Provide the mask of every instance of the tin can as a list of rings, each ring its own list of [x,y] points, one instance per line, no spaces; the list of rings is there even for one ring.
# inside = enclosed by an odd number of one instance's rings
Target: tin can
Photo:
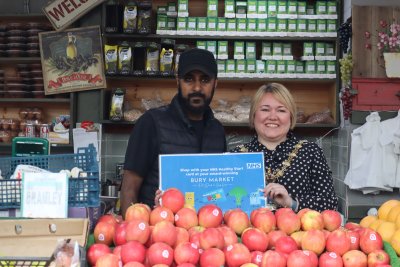
[[[40,130],[39,137],[42,138],[48,138],[49,136],[49,128],[48,124],[41,124],[40,126]]]
[[[29,123],[27,124],[26,125],[25,132],[25,136],[28,137],[35,137],[35,126],[33,124]]]

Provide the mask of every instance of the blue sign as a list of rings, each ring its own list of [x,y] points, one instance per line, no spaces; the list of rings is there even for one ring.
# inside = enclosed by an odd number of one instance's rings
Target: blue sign
[[[230,209],[239,208],[249,214],[253,210],[267,205],[262,190],[265,186],[264,181],[265,173],[263,153],[225,153],[223,154],[184,154],[160,155],[160,190],[165,190],[172,187],[177,188],[184,193],[186,204],[193,206],[198,210],[202,206],[206,204],[216,204],[225,212]]]

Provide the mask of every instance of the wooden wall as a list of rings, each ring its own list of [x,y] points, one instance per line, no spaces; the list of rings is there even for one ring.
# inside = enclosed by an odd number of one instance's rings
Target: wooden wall
[[[352,52],[354,65],[353,70],[353,77],[358,78],[386,78],[384,66],[384,61],[379,50],[377,48],[378,31],[383,31],[378,21],[385,20],[389,24],[394,20],[398,23],[400,23],[400,7],[380,6],[352,6],[352,27],[353,31],[352,42]],[[371,32],[371,39],[365,39],[365,32],[367,31]],[[368,49],[364,46],[368,43],[371,43],[371,49]]]

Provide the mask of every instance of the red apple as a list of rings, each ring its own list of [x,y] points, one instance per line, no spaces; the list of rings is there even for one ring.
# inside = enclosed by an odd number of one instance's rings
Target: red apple
[[[250,226],[250,221],[248,215],[243,210],[239,209],[234,209],[229,212],[229,217],[228,215],[225,222],[227,226],[234,230],[236,234],[241,235],[241,234],[244,230]]]
[[[302,239],[306,231],[298,231],[296,232],[295,232],[290,235],[296,242],[298,249],[301,249],[301,245]]]
[[[110,247],[104,244],[93,244],[88,248],[86,258],[87,256],[87,260],[90,266],[95,266],[98,259],[99,258],[104,255],[112,253]]]
[[[220,226],[223,220],[223,213],[221,209],[216,205],[212,204],[208,204],[203,206],[198,210],[198,215],[199,225],[207,228],[212,227],[216,227]]]
[[[302,238],[301,245],[303,250],[309,250],[314,252],[318,255],[319,255],[323,252],[325,248],[326,242],[324,234],[321,230],[309,230],[304,233],[304,234]]]
[[[115,231],[116,223],[109,223],[105,221],[101,221],[96,224],[96,225],[94,229],[94,235],[95,243],[99,243],[104,244],[109,246],[113,244],[113,239]]]
[[[291,252],[298,249],[296,241],[291,237],[289,236],[283,236],[278,239],[275,244],[275,250],[278,252],[289,255]]]
[[[381,266],[387,264],[389,265],[390,263],[390,257],[386,251],[382,250],[375,250],[370,253],[369,253],[367,257],[368,267],[376,267]]]
[[[96,263],[96,267],[120,267],[121,264],[119,258],[115,255],[111,253],[112,254],[107,254],[103,255],[98,259]]]
[[[287,259],[287,267],[308,267],[312,266],[310,257],[306,254],[305,254],[303,250],[295,250],[290,253]]]
[[[352,222],[347,222],[346,224],[345,222],[344,228],[350,230],[352,230],[361,228],[361,227],[358,223]]]
[[[205,250],[209,248],[214,247],[221,249],[223,249],[225,243],[224,238],[221,232],[216,228],[210,227],[212,228],[207,228],[203,231],[201,232],[199,237],[200,247],[204,250]]]
[[[151,210],[149,206],[143,203],[135,203],[128,207],[125,213],[125,221],[129,221],[128,222],[134,219],[138,219],[146,222],[149,223]]]
[[[287,210],[281,209],[277,210],[279,211],[283,211],[278,215],[275,213],[277,227],[288,235],[289,235],[294,232],[299,231],[301,227],[301,224],[300,217],[294,212],[291,209],[287,208]]]
[[[121,259],[123,264],[125,264],[129,262],[137,262],[144,263],[144,262],[146,255],[146,249],[144,245],[137,241],[130,241],[128,242],[122,246],[121,253]]]
[[[232,229],[225,225],[222,225],[217,228],[222,234],[224,238],[224,247],[238,242],[238,238],[236,234]]]
[[[359,231],[353,230],[346,230],[348,231],[348,235],[350,238],[351,245],[350,246],[350,250],[358,250],[359,248],[359,240],[360,236]]]
[[[185,207],[181,209],[176,213],[174,218],[176,226],[184,228],[188,230],[190,228],[198,225],[198,219],[196,211],[194,209],[186,207]]]
[[[161,205],[170,209],[174,214],[178,212],[180,209],[184,207],[185,203],[185,198],[183,194],[179,189],[175,188],[170,188],[166,190],[162,193],[161,200]]]
[[[261,267],[268,267],[272,266],[277,267],[286,267],[286,258],[280,253],[273,250],[268,250],[262,255]]]
[[[141,263],[137,262],[130,262],[128,263],[123,265],[123,267],[144,267],[146,266]]]
[[[269,249],[273,249],[275,248],[275,244],[278,239],[283,236],[287,236],[287,234],[281,230],[275,230],[271,231],[267,234],[269,239],[268,248]]]
[[[230,245],[224,249],[224,251],[226,262],[226,266],[229,267],[239,267],[244,264],[246,263],[250,263],[251,261],[251,256],[250,252],[246,246],[244,244],[240,243],[235,243],[237,244]]]
[[[127,242],[126,237],[126,231],[127,225],[128,223],[124,221],[116,225],[115,230],[115,232],[113,238],[113,242],[115,246],[119,246],[124,244]]]
[[[360,235],[360,249],[366,254],[368,254],[376,250],[380,250],[383,249],[383,242],[382,238],[379,233],[371,229],[367,228],[365,228],[363,232]]]
[[[290,212],[294,213],[294,211],[290,208],[278,208],[275,212],[275,216],[278,221],[279,216],[282,214],[287,213],[285,212]]]
[[[300,218],[301,220],[302,215],[308,211],[312,209],[309,208],[304,208],[300,210],[297,212],[297,214]]]
[[[309,258],[311,263],[310,267],[318,267],[318,258],[317,254],[312,251],[307,250],[303,250],[303,253],[307,255]]]
[[[152,231],[152,238],[153,242],[163,242],[167,244],[172,247],[173,247],[176,242],[177,238],[177,233],[176,228],[171,221],[160,221],[154,225],[154,227]]]
[[[342,257],[334,252],[325,252],[321,254],[319,258],[319,267],[343,267],[343,262]]]
[[[324,224],[325,229],[326,229],[329,231],[333,231],[339,228],[342,224],[342,217],[340,213],[338,211],[334,210],[325,210],[321,212],[323,218]]]
[[[253,216],[251,220],[251,224],[255,227],[258,228],[266,233],[268,233],[276,228],[276,219],[274,213],[268,209],[266,208],[260,208],[255,211],[254,210]]]
[[[111,214],[104,214],[106,215],[102,215],[98,220],[97,223],[102,222],[106,222],[114,225],[118,223],[116,216],[115,216]]]
[[[264,252],[258,251],[251,251],[251,263],[253,263],[257,265],[257,266],[261,266],[262,259]]]
[[[174,244],[173,248],[174,248],[181,243],[188,242],[189,242],[189,235],[188,231],[184,228],[179,227],[175,227],[177,235],[175,244]]]
[[[225,266],[225,255],[223,251],[217,248],[210,248],[208,249],[203,251],[203,252],[200,256],[200,266],[215,267]]]
[[[196,267],[196,265],[195,264],[187,263],[183,263],[176,266],[177,267]]]
[[[196,226],[194,227],[193,227],[188,230],[189,236],[189,242],[194,243],[199,247],[200,247],[200,236],[201,232],[205,230],[207,228],[200,226]]]
[[[118,257],[121,261],[121,255],[122,245],[114,247],[114,249],[112,251],[113,254],[117,256],[118,256]]]
[[[367,267],[368,263],[367,262],[367,255],[363,252],[359,250],[351,250],[347,252],[342,256],[343,263],[345,267]]]
[[[256,228],[251,227],[244,230],[241,236],[242,243],[250,250],[248,251],[259,251],[263,252],[267,250],[268,246],[268,237],[266,233],[257,228]]]
[[[127,223],[126,230],[126,239],[127,241],[131,241],[135,240],[143,244],[145,244],[149,238],[150,236],[150,228],[147,222],[142,220],[137,219],[133,219]]]
[[[302,230],[306,231],[308,230],[315,229],[320,230],[324,229],[324,223],[323,218],[320,212],[313,210],[308,210],[310,211],[306,211],[301,217],[301,226]]]
[[[349,235],[348,234],[347,230],[339,228],[339,229],[335,230],[330,234],[326,240],[326,250],[330,252],[334,252],[341,256],[345,254],[347,251],[351,250],[351,240]]]
[[[198,263],[200,256],[198,248],[194,243],[186,242],[180,244],[175,248],[174,253],[174,259],[176,263],[177,264],[190,263],[195,265]]]
[[[147,249],[146,256],[149,266],[153,266],[157,264],[165,264],[169,266],[172,264],[174,257],[174,252],[172,248],[168,244],[161,242],[155,242]]]
[[[150,225],[154,225],[159,222],[164,220],[169,221],[172,223],[174,223],[174,214],[169,208],[161,206],[157,206],[151,211],[150,216]]]

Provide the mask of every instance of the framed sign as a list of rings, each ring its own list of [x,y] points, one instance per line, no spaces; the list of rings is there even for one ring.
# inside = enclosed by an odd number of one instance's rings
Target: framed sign
[[[67,218],[68,210],[68,179],[66,173],[32,173],[24,172],[22,179],[21,208],[21,213],[22,217],[37,218]]]
[[[160,155],[160,189],[165,190],[172,187],[177,188],[183,192],[185,196],[185,204],[193,206],[198,210],[201,206],[212,203],[218,205],[224,212],[230,209],[236,208],[240,208],[248,214],[254,209],[266,206],[266,201],[261,190],[264,188],[264,178],[265,171],[264,166],[263,153],[225,153],[223,154],[186,154]]]
[[[96,6],[105,1],[103,0],[71,0],[67,1],[63,0],[51,0],[47,6],[43,7],[43,11],[52,24],[56,30],[61,30],[65,28],[81,17],[92,9]]]
[[[39,37],[44,86],[46,95],[102,88],[106,88],[106,81],[104,72],[103,53],[100,26],[91,26],[89,27],[71,29],[61,32],[45,32],[39,33]]]

